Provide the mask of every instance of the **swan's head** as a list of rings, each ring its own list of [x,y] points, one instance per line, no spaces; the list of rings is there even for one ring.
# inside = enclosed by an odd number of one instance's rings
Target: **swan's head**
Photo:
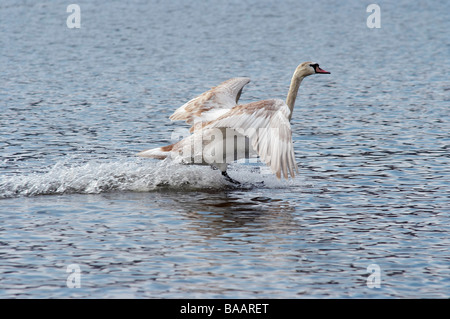
[[[315,74],[329,74],[331,73],[320,68],[318,63],[314,62],[302,62],[297,68],[295,73],[300,76],[304,76],[303,77]]]

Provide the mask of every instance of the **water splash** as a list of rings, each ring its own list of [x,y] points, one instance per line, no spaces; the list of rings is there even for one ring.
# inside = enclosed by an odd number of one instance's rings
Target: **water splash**
[[[77,163],[62,161],[42,172],[35,172],[23,175],[19,174],[0,176],[0,198],[7,198],[23,196],[49,195],[73,193],[90,194],[117,191],[148,192],[165,188],[181,190],[218,189],[226,189],[234,186],[229,183],[216,171],[206,166],[182,165],[167,161],[157,162],[144,159],[121,159],[123,160],[105,162],[93,161],[85,163]],[[276,188],[289,186],[292,182],[278,181],[275,177],[268,174],[261,174],[260,170],[244,165],[235,164],[230,168],[230,176],[245,183],[243,187],[250,187],[254,186]]]

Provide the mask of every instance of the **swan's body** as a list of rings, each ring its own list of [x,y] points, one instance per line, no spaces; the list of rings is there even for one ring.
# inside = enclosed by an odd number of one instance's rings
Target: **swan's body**
[[[178,109],[170,116],[170,120],[184,120],[193,127],[189,130],[192,134],[174,144],[141,152],[138,156],[163,159],[168,157],[181,163],[190,164],[210,165],[221,170],[222,174],[228,178],[226,172],[227,164],[239,159],[259,156],[280,179],[282,174],[286,180],[290,174],[292,178],[298,170],[294,154],[290,122],[299,87],[303,79],[307,76],[320,73],[326,74],[330,73],[319,68],[318,63],[304,62],[298,66],[293,76],[286,101],[275,99],[266,100],[238,105],[238,101],[245,85],[250,82],[249,78],[234,78],[226,81],[186,103]]]

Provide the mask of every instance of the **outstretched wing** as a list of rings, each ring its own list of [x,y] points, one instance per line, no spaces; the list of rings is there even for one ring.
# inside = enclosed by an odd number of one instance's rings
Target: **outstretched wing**
[[[290,112],[289,108],[285,102],[277,99],[265,100],[237,106],[215,120],[209,123],[204,127],[231,128],[248,137],[251,141],[253,149],[257,152],[260,157],[271,169],[274,174],[280,179],[282,174],[288,180],[288,171],[291,177],[295,177],[294,170],[298,173],[298,169],[294,154],[291,127],[288,119]]]
[[[211,121],[216,119],[231,109],[236,106],[245,85],[250,82],[250,78],[241,77],[237,78],[233,78],[226,81],[206,92],[191,100],[176,110],[170,117],[171,120],[185,120],[188,124],[193,125],[195,120],[203,121]]]

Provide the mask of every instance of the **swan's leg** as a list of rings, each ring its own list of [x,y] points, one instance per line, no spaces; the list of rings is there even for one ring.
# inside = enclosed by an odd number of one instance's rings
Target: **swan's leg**
[[[240,185],[241,183],[233,179],[228,175],[226,171],[222,171],[222,175],[224,176],[226,180],[234,184]]]
[[[241,183],[231,178],[227,173],[227,171],[226,171],[228,166],[227,163],[215,163],[212,165],[211,166],[213,170],[217,170],[217,169],[221,171],[222,176],[224,176],[227,181],[237,185],[240,185]]]

